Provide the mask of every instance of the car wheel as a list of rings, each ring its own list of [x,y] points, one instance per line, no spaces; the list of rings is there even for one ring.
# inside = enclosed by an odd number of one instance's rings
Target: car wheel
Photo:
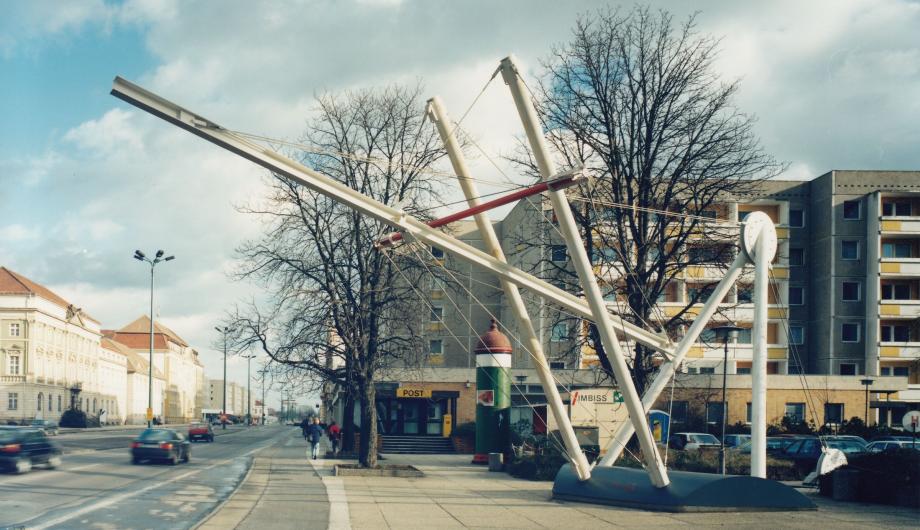
[[[32,469],[32,464],[31,459],[27,458],[21,458],[15,462],[15,470],[17,474],[23,474],[28,472]]]
[[[170,458],[169,461],[170,465],[177,465],[179,460],[177,453],[173,453]]]
[[[141,460],[137,458],[133,458],[132,456],[131,463],[131,464],[135,465],[139,465],[141,462]]]
[[[48,469],[54,469],[60,467],[62,460],[60,455],[52,455],[45,464]]]

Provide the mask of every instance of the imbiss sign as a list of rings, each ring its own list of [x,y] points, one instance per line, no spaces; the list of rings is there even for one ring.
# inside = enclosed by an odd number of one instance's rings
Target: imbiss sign
[[[614,422],[621,421],[625,411],[622,395],[616,390],[612,388],[586,388],[572,391],[569,396],[569,414],[573,425],[580,426],[598,426],[598,422]]]

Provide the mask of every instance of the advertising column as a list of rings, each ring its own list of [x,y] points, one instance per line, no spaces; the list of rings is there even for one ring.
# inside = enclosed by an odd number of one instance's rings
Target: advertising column
[[[488,464],[490,453],[508,453],[510,448],[510,375],[512,346],[508,338],[498,330],[496,321],[492,319],[489,331],[480,337],[474,352],[476,356],[476,385],[477,393],[475,454],[473,460],[473,464]]]

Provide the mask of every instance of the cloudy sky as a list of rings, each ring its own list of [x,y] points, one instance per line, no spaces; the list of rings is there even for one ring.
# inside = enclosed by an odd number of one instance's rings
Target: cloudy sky
[[[314,93],[422,79],[430,95],[440,94],[452,115],[462,114],[485,84],[501,57],[513,52],[532,76],[553,44],[565,41],[577,16],[602,2],[576,1],[258,1],[100,0],[38,1],[8,0],[0,24],[0,263],[56,290],[110,327],[121,327],[149,309],[148,271],[130,256],[136,247],[150,253],[162,247],[178,258],[158,268],[158,316],[200,350],[209,376],[220,376],[220,354],[214,350],[214,326],[232,303],[258,293],[227,278],[238,243],[259,233],[258,221],[233,207],[262,196],[264,171],[109,96],[112,78],[118,74],[229,128],[296,140],[309,114]],[[832,169],[920,169],[920,31],[920,2],[903,0],[799,2],[659,2],[680,17],[698,10],[700,30],[722,38],[718,70],[726,80],[741,79],[738,107],[759,117],[757,130],[768,152],[790,164],[788,178],[811,178]],[[493,155],[508,152],[519,129],[506,88],[495,81],[463,123]],[[230,379],[245,380],[245,363],[233,359]],[[499,179],[481,160],[475,164],[481,178]]]

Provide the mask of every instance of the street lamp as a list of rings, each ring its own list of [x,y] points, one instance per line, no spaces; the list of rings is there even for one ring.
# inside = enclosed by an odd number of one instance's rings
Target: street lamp
[[[869,409],[869,387],[873,384],[874,380],[869,378],[865,378],[860,380],[861,384],[865,386],[865,410],[864,425],[867,429],[869,425],[868,419]]]
[[[222,429],[226,430],[226,416],[227,410],[226,406],[227,388],[227,334],[233,332],[234,330],[226,326],[222,327],[224,328],[218,327],[213,328],[218,332],[223,334],[223,395],[222,402],[221,421]]]
[[[241,357],[248,359],[247,360],[247,423],[247,427],[251,426],[251,404],[252,400],[251,397],[251,359],[257,357],[254,355],[245,355]]]
[[[726,393],[727,381],[727,369],[728,347],[729,339],[736,339],[737,333],[743,329],[733,325],[725,325],[711,328],[718,338],[722,340],[724,348],[723,373],[722,398],[721,425],[720,456],[720,468],[721,474],[726,475],[725,448],[725,438],[727,407]]]
[[[153,412],[152,404],[153,392],[152,378],[153,360],[154,338],[154,274],[155,266],[159,263],[173,260],[176,257],[172,255],[164,257],[165,252],[162,250],[158,250],[153,259],[147,258],[145,254],[139,250],[135,250],[134,259],[150,264],[150,331],[149,354],[148,379],[148,390],[147,427],[152,428]]]
[[[264,426],[266,422],[265,418],[267,409],[265,394],[266,393],[265,380],[267,374],[269,370],[267,365],[268,364],[264,365],[262,370],[259,371],[262,377],[261,385],[262,389],[262,393],[260,423]]]

